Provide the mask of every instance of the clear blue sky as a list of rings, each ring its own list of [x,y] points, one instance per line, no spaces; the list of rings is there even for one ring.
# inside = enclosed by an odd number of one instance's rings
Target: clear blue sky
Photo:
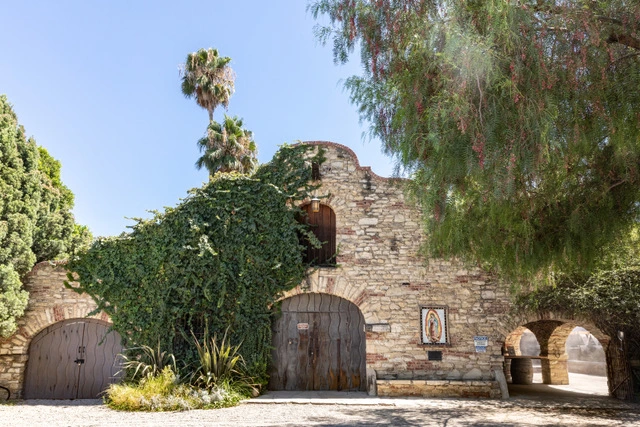
[[[75,215],[77,222],[89,226],[95,235],[118,235],[134,223],[125,217],[149,217],[147,211],[176,205],[186,192],[207,180],[207,173],[193,166],[199,154],[195,142],[204,135],[208,120],[206,111],[181,95],[178,68],[190,51],[215,46],[222,55],[231,57],[236,76],[236,88],[227,113],[243,117],[245,126],[254,132],[261,163],[270,160],[278,145],[303,140],[329,140],[349,146],[356,152],[362,165],[372,166],[373,171],[386,177],[392,173],[392,161],[382,155],[379,142],[366,142],[362,137],[368,125],[360,125],[356,107],[351,105],[340,80],[361,71],[358,57],[346,66],[334,65],[330,46],[322,47],[313,36],[314,19],[306,11],[306,0],[238,1],[47,1],[7,1],[2,7],[3,41],[0,45],[0,92],[7,95],[26,131],[62,163],[62,180],[76,195]],[[215,119],[222,119],[223,109],[215,112]]]

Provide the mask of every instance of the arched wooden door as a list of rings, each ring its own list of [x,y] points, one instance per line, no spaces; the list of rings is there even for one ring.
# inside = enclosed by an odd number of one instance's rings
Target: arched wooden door
[[[30,345],[24,384],[24,399],[80,399],[95,398],[111,384],[117,380],[116,375],[120,368],[114,364],[117,355],[122,349],[120,335],[114,331],[107,333],[109,326],[106,322],[94,319],[71,319],[56,323],[46,328],[36,335]]]
[[[365,390],[366,386],[365,364],[366,358],[365,348],[366,342],[364,318],[356,305],[342,298],[326,294],[310,293],[295,296],[282,301],[281,315],[275,323],[273,338],[272,366],[269,386],[270,390]]]

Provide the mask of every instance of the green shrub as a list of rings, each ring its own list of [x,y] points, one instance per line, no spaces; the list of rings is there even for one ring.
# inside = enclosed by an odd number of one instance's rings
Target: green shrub
[[[98,239],[90,249],[68,263],[70,281],[77,285],[76,291],[88,293],[97,303],[96,312],[103,310],[111,317],[114,329],[130,343],[155,346],[159,336],[162,348],[169,349],[183,365],[198,363],[199,357],[188,334],[189,330],[202,337],[205,327],[221,336],[228,327],[230,345],[242,344],[240,351],[246,363],[249,374],[262,384],[266,381],[272,338],[271,325],[275,304],[281,294],[300,284],[307,270],[302,257],[301,235],[310,236],[310,231],[296,220],[300,212],[296,202],[310,198],[317,188],[312,181],[311,162],[322,163],[322,151],[318,150],[314,158],[309,158],[313,146],[299,145],[294,147],[282,147],[271,162],[262,166],[251,176],[221,173],[201,188],[194,189],[178,206],[154,213],[152,218],[138,221],[131,233],[115,237]]]
[[[131,383],[119,384],[112,384],[107,391],[106,403],[112,408],[123,410],[179,410],[190,409],[195,406],[193,400],[189,396],[189,389],[183,385],[179,385],[176,380],[176,375],[168,365],[157,375],[148,375],[142,378],[138,384]]]
[[[202,345],[193,333],[192,344],[199,357],[199,364],[183,364],[182,371],[191,383],[183,383],[179,374],[175,356],[171,353],[162,350],[160,343],[154,348],[144,345],[127,350],[127,355],[120,355],[125,361],[122,365],[127,380],[122,384],[112,384],[107,391],[105,401],[113,409],[133,411],[170,411],[203,408],[216,408],[233,406],[243,399],[259,395],[259,388],[248,374],[244,360],[240,353],[240,345],[230,345],[226,332],[222,339],[218,340],[217,336],[210,337],[206,328]]]
[[[254,380],[247,372],[246,364],[240,352],[241,345],[231,345],[227,340],[227,330],[219,343],[216,335],[210,338],[208,336],[208,331],[205,331],[205,336],[202,345],[194,334],[193,339],[199,358],[199,365],[193,373],[193,385],[209,391],[224,383],[249,393],[256,397],[259,393],[259,387]]]
[[[209,389],[196,388],[188,384],[181,384],[170,366],[166,367],[156,375],[147,375],[136,383],[112,384],[106,392],[105,402],[111,409],[130,411],[173,411],[218,408],[233,406],[248,396],[238,389],[227,382],[223,381]]]
[[[127,354],[122,354],[118,355],[124,360],[122,366],[126,373],[127,377],[133,380],[139,374],[143,377],[157,377],[167,366],[172,368],[173,373],[178,373],[175,356],[167,351],[162,351],[159,339],[156,347],[154,348],[144,345],[127,350]]]

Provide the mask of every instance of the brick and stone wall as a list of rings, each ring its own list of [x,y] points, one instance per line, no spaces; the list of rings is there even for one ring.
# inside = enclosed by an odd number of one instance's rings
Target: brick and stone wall
[[[466,396],[499,397],[501,393],[495,378],[502,375],[503,359],[501,352],[506,332],[503,327],[510,305],[507,288],[479,268],[466,266],[458,262],[437,259],[425,260],[417,254],[424,239],[419,210],[406,201],[403,190],[404,180],[379,177],[367,167],[361,167],[354,153],[346,146],[324,142],[309,142],[325,149],[326,162],[321,166],[321,187],[317,195],[326,195],[321,202],[332,208],[336,216],[337,267],[333,268],[319,268],[300,286],[283,297],[303,292],[317,292],[331,294],[347,299],[359,307],[369,328],[366,345],[368,372],[375,372],[379,395]],[[421,306],[447,306],[449,345],[429,345],[421,343],[420,310]],[[476,352],[473,336],[487,336],[489,340],[485,353]],[[427,351],[442,351],[442,361],[428,361]]]
[[[459,262],[436,259],[426,260],[418,255],[424,239],[419,210],[405,200],[403,189],[404,180],[380,178],[367,167],[361,167],[354,153],[347,147],[335,143],[312,142],[316,147],[325,147],[327,160],[321,167],[322,186],[318,195],[325,195],[322,202],[332,208],[336,216],[337,265],[333,268],[319,268],[300,286],[283,296],[284,298],[303,292],[327,293],[347,299],[359,307],[368,326],[366,334],[366,353],[367,381],[371,390],[383,395],[498,397],[506,393],[499,380],[504,384],[502,348],[507,331],[505,327],[510,306],[507,288],[479,268],[466,266]],[[90,298],[64,288],[65,272],[63,268],[42,262],[28,276],[25,287],[30,293],[29,305],[15,335],[0,342],[0,384],[9,386],[14,397],[20,397],[29,344],[32,337],[44,328],[60,320],[84,317],[96,307]],[[420,308],[424,306],[443,306],[447,308],[448,341],[447,345],[428,345],[421,342]],[[473,336],[488,336],[487,352],[476,352]],[[427,351],[441,351],[442,360],[428,360]],[[104,320],[108,320],[105,315],[97,315]]]
[[[24,287],[29,293],[29,301],[24,316],[19,319],[17,332],[9,338],[0,339],[0,385],[10,388],[12,398],[21,398],[25,371],[31,339],[46,327],[63,320],[77,318],[86,318],[88,314],[96,308],[94,301],[87,295],[80,295],[64,287],[63,283],[66,278],[66,271],[62,266],[47,262],[43,262],[36,265],[28,275]],[[102,313],[92,317],[109,322],[108,316]]]

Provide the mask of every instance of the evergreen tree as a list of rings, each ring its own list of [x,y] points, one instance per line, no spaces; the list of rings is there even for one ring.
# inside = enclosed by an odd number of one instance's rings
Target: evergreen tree
[[[399,166],[414,174],[413,194],[425,209],[425,224],[430,237],[427,250],[430,255],[461,256],[486,262],[520,279],[555,268],[592,269],[602,247],[626,235],[640,214],[640,5],[639,1],[543,0],[490,1],[362,0],[316,0],[310,7],[314,16],[327,15],[331,25],[316,28],[321,41],[333,41],[335,61],[345,62],[353,50],[359,46],[365,74],[348,79],[346,85],[363,118],[371,122],[371,134],[382,139],[385,151],[397,159]]]
[[[71,210],[73,206],[73,193],[60,182],[60,163],[51,157],[45,149],[37,146],[34,140],[26,138],[24,128],[18,124],[17,118],[6,98],[3,94],[0,98],[0,336],[8,336],[15,331],[17,318],[23,314],[28,298],[27,292],[22,289],[20,277],[28,273],[37,261],[57,259],[68,255],[77,247],[85,245],[91,237],[86,228],[75,225]]]

